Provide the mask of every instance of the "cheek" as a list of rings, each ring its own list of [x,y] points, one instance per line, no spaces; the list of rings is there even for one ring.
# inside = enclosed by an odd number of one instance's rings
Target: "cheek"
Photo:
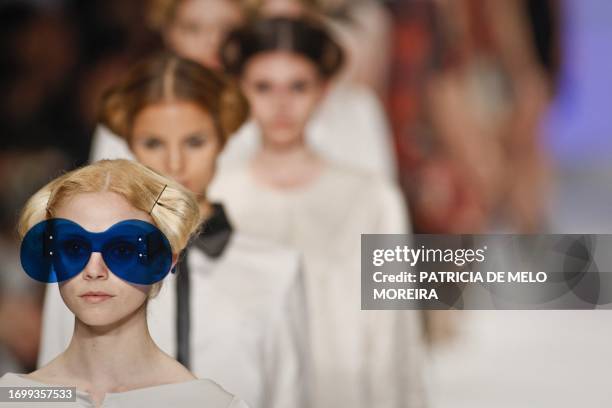
[[[187,34],[182,31],[178,29],[174,29],[170,31],[169,40],[169,44],[172,49],[179,54],[184,55],[193,52],[196,36]]]
[[[111,299],[117,301],[115,305],[108,304],[112,306],[119,315],[124,316],[130,314],[143,305],[146,301],[152,286],[134,285],[124,283],[125,287],[120,292],[117,297]]]
[[[272,104],[272,100],[273,98],[269,95],[259,93],[254,90],[249,86],[247,86],[242,88],[245,96],[249,104],[252,116],[257,119],[265,116],[266,112],[269,110],[268,106]]]
[[[216,165],[216,161],[220,150],[215,146],[209,146],[189,152],[189,174],[195,179],[207,181],[212,177]]]
[[[289,106],[290,113],[294,120],[302,124],[309,121],[318,106],[319,99],[315,95],[311,94],[303,94],[294,96],[291,100]]]
[[[62,298],[67,307],[75,314],[74,306],[77,299],[77,286],[74,281],[80,277],[78,276],[66,282],[59,283],[59,291]]]
[[[249,99],[249,103],[251,108],[251,113],[255,120],[262,122],[265,122],[274,118],[277,110],[271,98],[263,96],[259,96],[257,97],[253,97]]]

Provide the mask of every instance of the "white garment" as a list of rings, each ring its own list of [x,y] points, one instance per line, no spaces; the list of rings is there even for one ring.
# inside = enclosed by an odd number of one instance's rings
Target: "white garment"
[[[254,408],[269,408],[302,407],[307,394],[305,367],[308,337],[305,331],[304,288],[298,253],[235,233],[219,258],[210,258],[197,248],[190,249],[187,261],[190,269],[191,297],[191,368],[196,377],[212,379],[229,391],[245,400]],[[57,285],[48,285],[43,313],[43,327],[39,363],[44,365],[66,349],[73,334],[74,317],[62,301]],[[150,301],[148,308],[148,325],[153,338],[161,349],[172,356],[176,356],[176,277],[172,273],[165,280],[159,295]]]
[[[106,408],[122,408],[135,407],[158,408],[174,407],[197,408],[203,407],[212,408],[248,408],[245,402],[230,394],[213,381],[204,379],[196,380],[172,384],[167,384],[117,393],[107,393],[101,407]],[[31,402],[29,406],[53,408],[94,408],[95,404],[87,392],[76,390],[76,402]],[[43,383],[12,373],[7,373],[0,378],[0,387],[60,387]],[[26,402],[16,402],[12,403],[2,402],[0,406],[18,408],[25,407]]]
[[[254,179],[247,164],[223,174],[218,180],[216,192],[210,194],[216,199],[222,199],[229,217],[243,231],[294,247],[303,253],[309,325],[313,354],[313,406],[317,408],[346,407],[419,407],[423,405],[420,362],[423,352],[418,311],[362,311],[360,299],[360,259],[362,233],[404,233],[409,230],[405,207],[399,191],[383,179],[360,172],[329,165],[317,179],[308,186],[287,190],[279,190],[264,186]]]
[[[89,162],[92,163],[103,159],[107,159],[111,160],[116,159],[122,159],[135,160],[135,159],[129,148],[128,144],[121,138],[115,134],[106,127],[102,125],[98,125],[93,136],[90,152]]]
[[[339,85],[332,89],[306,130],[309,145],[330,161],[383,176],[391,180],[396,176],[396,161],[392,146],[392,137],[384,111],[377,97],[369,89],[345,85]],[[218,161],[219,173],[246,162],[260,146],[260,134],[256,125],[251,120],[231,136]],[[101,159],[115,159],[119,158],[134,159],[124,140],[115,135],[103,126],[99,126],[94,135],[89,161],[94,162]]]

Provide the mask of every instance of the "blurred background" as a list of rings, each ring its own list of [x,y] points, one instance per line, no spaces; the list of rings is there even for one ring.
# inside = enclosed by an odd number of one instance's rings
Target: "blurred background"
[[[612,94],[612,2],[604,0],[318,0],[317,11],[325,15],[349,55],[349,65],[339,80],[369,89],[384,106],[397,161],[397,180],[409,205],[415,233],[612,233],[612,113],[606,99]],[[32,371],[36,366],[43,288],[29,280],[20,270],[14,225],[25,199],[56,175],[87,162],[96,123],[97,101],[104,90],[132,63],[163,46],[162,37],[147,23],[148,0],[1,0],[0,5],[0,263],[0,373]],[[611,358],[612,318],[606,311],[480,311],[429,312],[426,317],[429,351],[426,373],[431,407],[608,407],[612,402],[607,370]]]

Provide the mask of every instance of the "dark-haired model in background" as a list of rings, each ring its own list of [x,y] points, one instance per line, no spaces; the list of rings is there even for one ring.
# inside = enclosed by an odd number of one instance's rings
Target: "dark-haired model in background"
[[[304,253],[309,325],[312,337],[313,371],[313,406],[318,408],[345,407],[415,407],[423,405],[421,358],[423,353],[419,313],[414,311],[362,311],[360,300],[360,239],[362,233],[405,233],[410,229],[400,192],[383,178],[328,162],[306,143],[305,127],[324,94],[330,80],[342,65],[342,54],[338,46],[320,25],[308,21],[279,18],[261,21],[230,34],[221,52],[228,71],[238,76],[251,107],[253,117],[262,134],[262,146],[251,160],[242,166],[220,173],[210,194],[225,201],[231,217],[241,229],[255,235],[291,245]]]
[[[207,189],[215,171],[216,160],[227,138],[245,119],[248,109],[239,89],[229,81],[194,62],[163,53],[141,63],[128,72],[127,76],[106,94],[102,107],[101,121],[118,134],[123,135],[133,154],[140,162],[178,181],[198,196],[203,230],[187,249],[176,277],[168,280],[157,299],[149,305],[151,335],[162,349],[192,369],[198,377],[211,378],[255,407],[266,408],[304,407],[308,382],[306,368],[309,336],[305,330],[305,310],[304,291],[297,253],[257,238],[251,238],[234,231],[221,205],[212,203],[207,199]],[[44,313],[45,320],[41,356],[43,362],[57,354],[69,339],[72,327],[70,316],[62,312],[62,302],[57,291],[48,290]]]

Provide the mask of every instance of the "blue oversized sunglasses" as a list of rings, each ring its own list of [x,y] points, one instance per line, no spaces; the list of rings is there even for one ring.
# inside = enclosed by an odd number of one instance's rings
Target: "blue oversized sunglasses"
[[[172,261],[172,249],[165,235],[155,225],[139,220],[127,220],[115,224],[104,232],[94,233],[87,231],[78,224],[67,219],[53,218],[38,223],[29,230],[22,241],[20,253],[22,267],[31,278],[44,283],[62,282],[74,277],[84,270],[93,252],[99,252],[108,268],[121,279],[137,284],[152,284],[163,279],[171,269]]]

